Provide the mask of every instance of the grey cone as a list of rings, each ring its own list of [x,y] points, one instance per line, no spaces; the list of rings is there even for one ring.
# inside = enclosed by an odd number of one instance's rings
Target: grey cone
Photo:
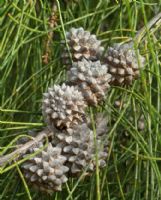
[[[107,66],[105,65],[101,65],[100,61],[93,62],[91,61],[87,61],[86,59],[82,59],[84,60],[73,63],[72,67],[68,72],[68,81],[77,86],[78,90],[79,90],[83,93],[82,94],[88,105],[96,105],[102,101],[105,97],[106,92],[109,87],[110,87],[109,83],[111,78],[111,75],[107,73]]]
[[[105,61],[108,65],[108,73],[110,73],[112,75],[111,84],[116,85],[131,85],[133,81],[134,80],[138,78],[140,73],[139,71],[139,67],[138,60],[140,61],[140,67],[142,68],[144,64],[145,59],[138,52],[138,56],[137,58],[136,52],[133,48],[127,44],[122,44],[124,45],[119,44],[115,44],[113,47],[109,47],[105,57]]]
[[[63,183],[64,183],[68,180],[66,176],[66,172],[67,173],[69,169],[68,167],[64,165],[66,158],[65,156],[61,155],[61,148],[57,147],[52,147],[52,143],[49,143],[47,148],[43,150],[39,150],[41,148],[43,149],[43,145],[44,144],[40,143],[36,147],[32,148],[29,153],[24,156],[25,157],[33,153],[35,153],[41,151],[37,155],[24,162],[22,165],[23,172],[25,177],[29,182],[30,183],[36,187],[41,190],[49,193],[55,191],[60,191]]]
[[[104,130],[104,135],[102,134],[96,136],[96,142],[94,139],[94,134],[92,130],[88,127],[86,123],[84,123],[81,125],[74,126],[73,129],[68,129],[65,131],[60,132],[60,131],[55,134],[55,139],[53,140],[53,144],[58,147],[63,149],[62,150],[62,154],[67,158],[67,163],[66,163],[69,168],[69,173],[73,176],[80,174],[84,170],[89,173],[95,170],[96,164],[96,152],[98,156],[98,166],[103,168],[106,164],[106,160],[108,155],[108,151],[107,142],[105,143],[102,142],[106,140],[105,139],[106,130]]]
[[[95,61],[99,59],[100,57],[100,56],[104,50],[104,49],[101,45],[101,43],[98,39],[97,41],[96,35],[91,35],[91,33],[87,31],[86,31],[81,27],[79,28],[71,28],[70,31],[66,33],[67,43],[68,43],[70,52],[72,57],[72,61],[76,62],[81,60],[84,58],[88,60]],[[71,64],[70,58],[68,53],[67,48],[64,47],[66,45],[63,45],[64,50],[62,57],[64,64],[69,65]]]
[[[83,121],[83,117],[85,113],[86,103],[85,105],[84,99],[81,92],[80,92],[73,86],[68,86],[65,84],[61,85],[63,86],[56,85],[55,84],[53,88],[49,88],[47,92],[44,95],[42,109],[43,114],[44,118],[48,125],[51,129],[55,127],[59,129],[62,129],[71,127]]]

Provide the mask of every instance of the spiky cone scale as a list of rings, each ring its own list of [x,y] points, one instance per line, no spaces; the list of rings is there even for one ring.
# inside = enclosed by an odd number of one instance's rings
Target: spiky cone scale
[[[47,147],[48,148],[42,149],[44,148],[42,143],[41,142],[37,144],[37,146],[29,150],[28,154],[24,155],[24,157],[28,156],[31,154],[38,152],[38,154],[26,161],[21,166],[25,177],[28,181],[31,184],[40,190],[48,193],[52,193],[54,191],[60,191],[62,188],[62,184],[66,182],[68,179],[66,175],[69,169],[68,167],[64,165],[66,158],[65,156],[61,155],[61,148],[55,147],[54,148],[50,142]]]
[[[87,125],[88,124],[84,123],[81,125],[74,126],[73,129],[68,129],[65,131],[59,131],[55,134],[55,138],[53,141],[53,145],[62,148],[62,155],[64,155],[67,159],[66,165],[70,168],[69,172],[71,176],[76,176],[83,172],[85,170],[87,174],[90,173],[95,170],[96,164],[96,145],[97,145],[98,164],[100,168],[105,166],[106,164],[106,159],[108,155],[108,150],[107,145],[102,145],[103,140],[102,142],[101,137],[100,137],[96,139],[96,144],[95,143],[93,132]]]
[[[44,118],[48,125],[51,129],[54,129],[55,127],[59,129],[69,128],[73,126],[83,122],[83,120],[85,113],[85,109],[87,105],[85,104],[84,99],[81,92],[77,90],[74,86],[68,86],[65,84],[61,85],[63,86],[55,85],[51,88],[48,88],[48,90],[44,95],[42,109],[43,114]]]
[[[139,77],[140,73],[139,68],[141,68],[144,66],[145,58],[140,55],[138,49],[138,55],[132,46],[131,48],[131,45],[125,44],[124,44],[116,44],[112,47],[109,47],[105,56],[105,63],[108,64],[108,73],[110,73],[112,75],[111,84],[114,85],[120,86],[125,85],[131,85],[133,81]],[[138,61],[140,62],[140,66],[139,67]]]
[[[68,66],[72,65],[71,64],[71,60],[72,59],[73,62],[81,61],[84,58],[88,60],[94,61],[99,60],[101,56],[104,49],[101,45],[101,43],[98,39],[97,41],[96,35],[91,34],[90,32],[86,31],[81,27],[79,28],[71,28],[69,32],[66,33],[67,43],[69,47],[69,50],[71,54],[71,58],[70,59],[70,56],[68,50],[64,45],[65,42],[63,42],[63,45],[64,51],[62,55],[62,59],[64,64]]]
[[[111,77],[111,75],[107,73],[107,66],[105,65],[101,65],[100,61],[93,62],[91,61],[87,61],[86,59],[82,59],[84,60],[73,63],[72,67],[68,72],[68,79],[73,85],[77,86],[78,90],[82,92],[82,94],[88,105],[93,105],[95,106],[99,104],[105,97],[107,89],[111,86],[109,84]]]

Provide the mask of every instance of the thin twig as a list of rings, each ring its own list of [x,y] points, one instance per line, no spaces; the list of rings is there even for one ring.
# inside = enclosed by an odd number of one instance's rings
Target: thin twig
[[[52,6],[51,12],[51,16],[49,20],[49,28],[52,30],[48,33],[47,40],[45,46],[45,52],[43,56],[42,55],[42,60],[44,64],[48,64],[50,59],[51,52],[51,48],[50,48],[52,40],[53,40],[53,34],[54,36],[53,28],[57,26],[57,19],[58,21],[57,12],[57,6],[55,2],[56,1],[53,1]]]
[[[159,13],[150,20],[147,25],[143,26],[137,33],[133,39],[132,37],[129,41],[126,41],[126,43],[128,42],[129,47],[130,46],[133,46],[134,42],[135,41],[138,45],[143,38],[144,38],[147,33],[147,30],[149,30],[153,28],[153,25],[154,27],[157,23],[159,27],[159,24],[161,24],[161,12]]]
[[[30,141],[29,141],[22,145],[14,151],[11,153],[0,157],[0,166],[2,166],[6,165],[6,164],[11,162],[16,159],[18,159],[21,155],[26,153],[28,149],[29,149],[37,144],[41,141],[42,141],[46,138],[50,137],[53,133],[49,131],[44,131],[44,130],[40,132],[39,132],[37,136],[32,138],[34,139]]]
[[[161,12],[159,13],[150,20],[147,25],[146,25],[139,30],[136,35],[134,39],[136,41],[139,43],[142,38],[146,35],[148,29],[149,31],[161,18]],[[160,22],[161,24],[161,21]]]

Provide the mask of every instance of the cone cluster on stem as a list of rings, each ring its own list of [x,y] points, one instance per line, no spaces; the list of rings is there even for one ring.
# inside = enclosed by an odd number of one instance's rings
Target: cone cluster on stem
[[[55,85],[47,89],[47,91],[43,94],[42,109],[43,116],[49,130],[53,132],[52,136],[49,140],[48,146],[44,148],[44,141],[29,150],[28,154],[23,156],[25,157],[31,154],[31,158],[24,162],[22,166],[23,171],[26,178],[29,182],[37,187],[41,190],[48,192],[58,191],[62,189],[62,185],[67,181],[69,177],[80,175],[85,170],[87,174],[91,174],[95,170],[97,166],[101,168],[107,165],[108,151],[109,142],[107,139],[107,133],[108,129],[107,124],[107,119],[102,114],[96,115],[95,125],[93,125],[87,114],[86,109],[90,106],[97,106],[104,100],[111,85],[130,85],[139,75],[139,70],[143,65],[145,59],[127,45],[120,45],[118,44],[108,48],[103,57],[104,48],[101,46],[101,42],[95,36],[81,28],[72,28],[66,35],[71,58],[64,43],[63,48],[63,62],[68,66],[67,71],[67,82],[60,85]],[[140,64],[136,61],[140,58]]]

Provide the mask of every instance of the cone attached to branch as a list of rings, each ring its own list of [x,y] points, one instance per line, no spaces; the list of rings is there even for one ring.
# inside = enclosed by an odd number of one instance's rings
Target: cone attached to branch
[[[96,105],[105,98],[105,95],[107,90],[110,86],[109,87],[109,82],[111,78],[111,75],[107,73],[107,66],[105,65],[101,65],[100,61],[98,61],[94,62],[83,59],[82,61],[77,62],[73,63],[73,64],[72,68],[68,71],[68,78],[70,82],[74,85],[76,85],[81,92],[88,104],[89,105]]]
[[[71,28],[69,32],[66,33],[67,42],[69,47],[70,52],[72,57],[71,56],[72,61],[76,62],[81,60],[84,58],[88,60],[95,61],[99,59],[102,54],[102,53],[104,50],[104,49],[101,45],[101,43],[98,39],[97,41],[96,35],[91,35],[90,32],[86,31],[82,28]],[[68,50],[63,46],[64,47],[64,51],[62,57],[64,64],[71,66],[70,56]]]
[[[60,191],[63,183],[64,183],[68,180],[66,176],[66,172],[67,173],[69,169],[68,167],[64,165],[66,158],[65,156],[61,155],[61,148],[57,147],[53,147],[51,143],[49,143],[47,148],[43,149],[44,148],[42,143],[41,142],[36,146],[38,147],[34,147],[29,150],[29,154],[27,154],[23,157],[29,156],[30,154],[38,152],[38,154],[32,158],[31,158],[23,163],[22,167],[24,175],[28,181],[36,187],[41,190],[49,193],[55,191]]]
[[[85,105],[84,99],[81,92],[80,92],[73,86],[68,86],[65,84],[61,85],[63,86],[55,85],[54,86],[54,87],[48,89],[48,90],[44,95],[42,110],[43,112],[44,118],[50,128],[54,128],[55,127],[59,129],[62,129],[71,127],[83,121],[83,118],[85,114],[86,103]]]
[[[108,73],[110,73],[112,75],[111,84],[120,86],[121,85],[131,85],[133,81],[134,80],[138,78],[140,73],[139,71],[139,67],[142,68],[144,64],[145,59],[138,53],[132,47],[127,44],[122,44],[124,45],[119,44],[115,44],[113,47],[109,47],[107,53],[105,57],[105,61],[108,65]]]

